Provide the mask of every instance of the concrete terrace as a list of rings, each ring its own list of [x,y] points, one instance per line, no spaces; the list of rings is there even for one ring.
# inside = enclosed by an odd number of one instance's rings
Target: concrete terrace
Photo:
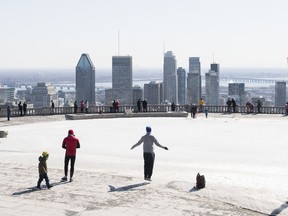
[[[187,118],[189,114],[190,113],[184,112],[154,112],[156,113],[150,112],[135,113],[129,112],[131,113],[112,113],[92,114],[66,114],[65,116],[66,120],[75,120],[90,119],[94,119],[113,118],[130,118],[149,117],[182,117]]]

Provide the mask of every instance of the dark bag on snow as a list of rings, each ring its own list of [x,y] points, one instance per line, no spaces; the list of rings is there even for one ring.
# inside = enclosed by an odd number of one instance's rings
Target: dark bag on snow
[[[206,181],[205,180],[205,176],[204,175],[200,175],[199,172],[196,177],[196,188],[199,189],[205,188]]]

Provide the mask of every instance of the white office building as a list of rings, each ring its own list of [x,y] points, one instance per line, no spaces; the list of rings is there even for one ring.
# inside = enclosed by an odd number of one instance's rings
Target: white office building
[[[164,54],[164,56],[163,79],[163,100],[166,101],[173,102],[177,104],[178,102],[178,87],[176,70],[177,66],[177,62],[175,56],[174,56],[172,51],[169,51]]]
[[[219,101],[219,87],[220,89],[219,80],[219,71],[220,69],[219,64],[216,64],[214,63],[210,65],[210,70],[205,75],[205,96],[206,100],[205,103],[207,105],[218,105]]]

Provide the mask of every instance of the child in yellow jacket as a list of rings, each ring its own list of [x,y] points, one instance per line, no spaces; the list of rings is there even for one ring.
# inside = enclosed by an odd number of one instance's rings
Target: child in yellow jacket
[[[47,161],[49,156],[48,152],[44,152],[43,151],[42,156],[39,157],[39,163],[38,167],[39,173],[39,179],[37,184],[37,188],[40,189],[41,189],[41,182],[42,182],[44,178],[46,182],[46,185],[48,189],[52,187],[49,183],[48,172],[47,168],[47,164],[46,160]]]

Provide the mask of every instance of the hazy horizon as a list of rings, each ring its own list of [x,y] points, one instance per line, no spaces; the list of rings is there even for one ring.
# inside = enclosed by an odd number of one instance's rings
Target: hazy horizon
[[[25,84],[43,82],[51,83],[68,82],[75,82],[75,68],[65,68],[67,69],[55,68],[23,69],[6,69],[0,68],[0,83],[21,83]],[[288,68],[221,68],[220,64],[220,77],[227,76],[231,77],[244,78],[251,78],[282,79],[288,79]],[[163,80],[163,68],[138,68],[133,67],[133,81],[142,80]],[[96,78],[96,83],[108,82],[112,82],[112,68],[95,68]],[[201,68],[201,76],[204,77],[206,72],[208,72],[209,68]],[[185,68],[185,69],[188,74],[188,69]]]
[[[240,1],[212,0],[206,0],[154,1],[150,0],[142,1],[90,0],[78,1],[64,0],[58,1],[54,0],[46,1],[29,0],[23,1],[15,0],[1,1],[0,26],[1,30],[0,53],[0,68],[46,68],[52,66],[56,68],[68,68],[76,65],[82,53],[88,53],[94,65],[100,68],[110,68],[112,55],[129,55],[133,57],[133,66],[140,67],[162,68],[163,62],[163,52],[172,51],[177,60],[177,65],[187,68],[189,57],[199,56],[202,66],[208,67],[212,61],[226,67],[268,68],[287,67],[288,45],[287,41],[288,35],[287,23],[288,17],[287,11],[288,1],[284,0],[271,1],[267,0]]]

